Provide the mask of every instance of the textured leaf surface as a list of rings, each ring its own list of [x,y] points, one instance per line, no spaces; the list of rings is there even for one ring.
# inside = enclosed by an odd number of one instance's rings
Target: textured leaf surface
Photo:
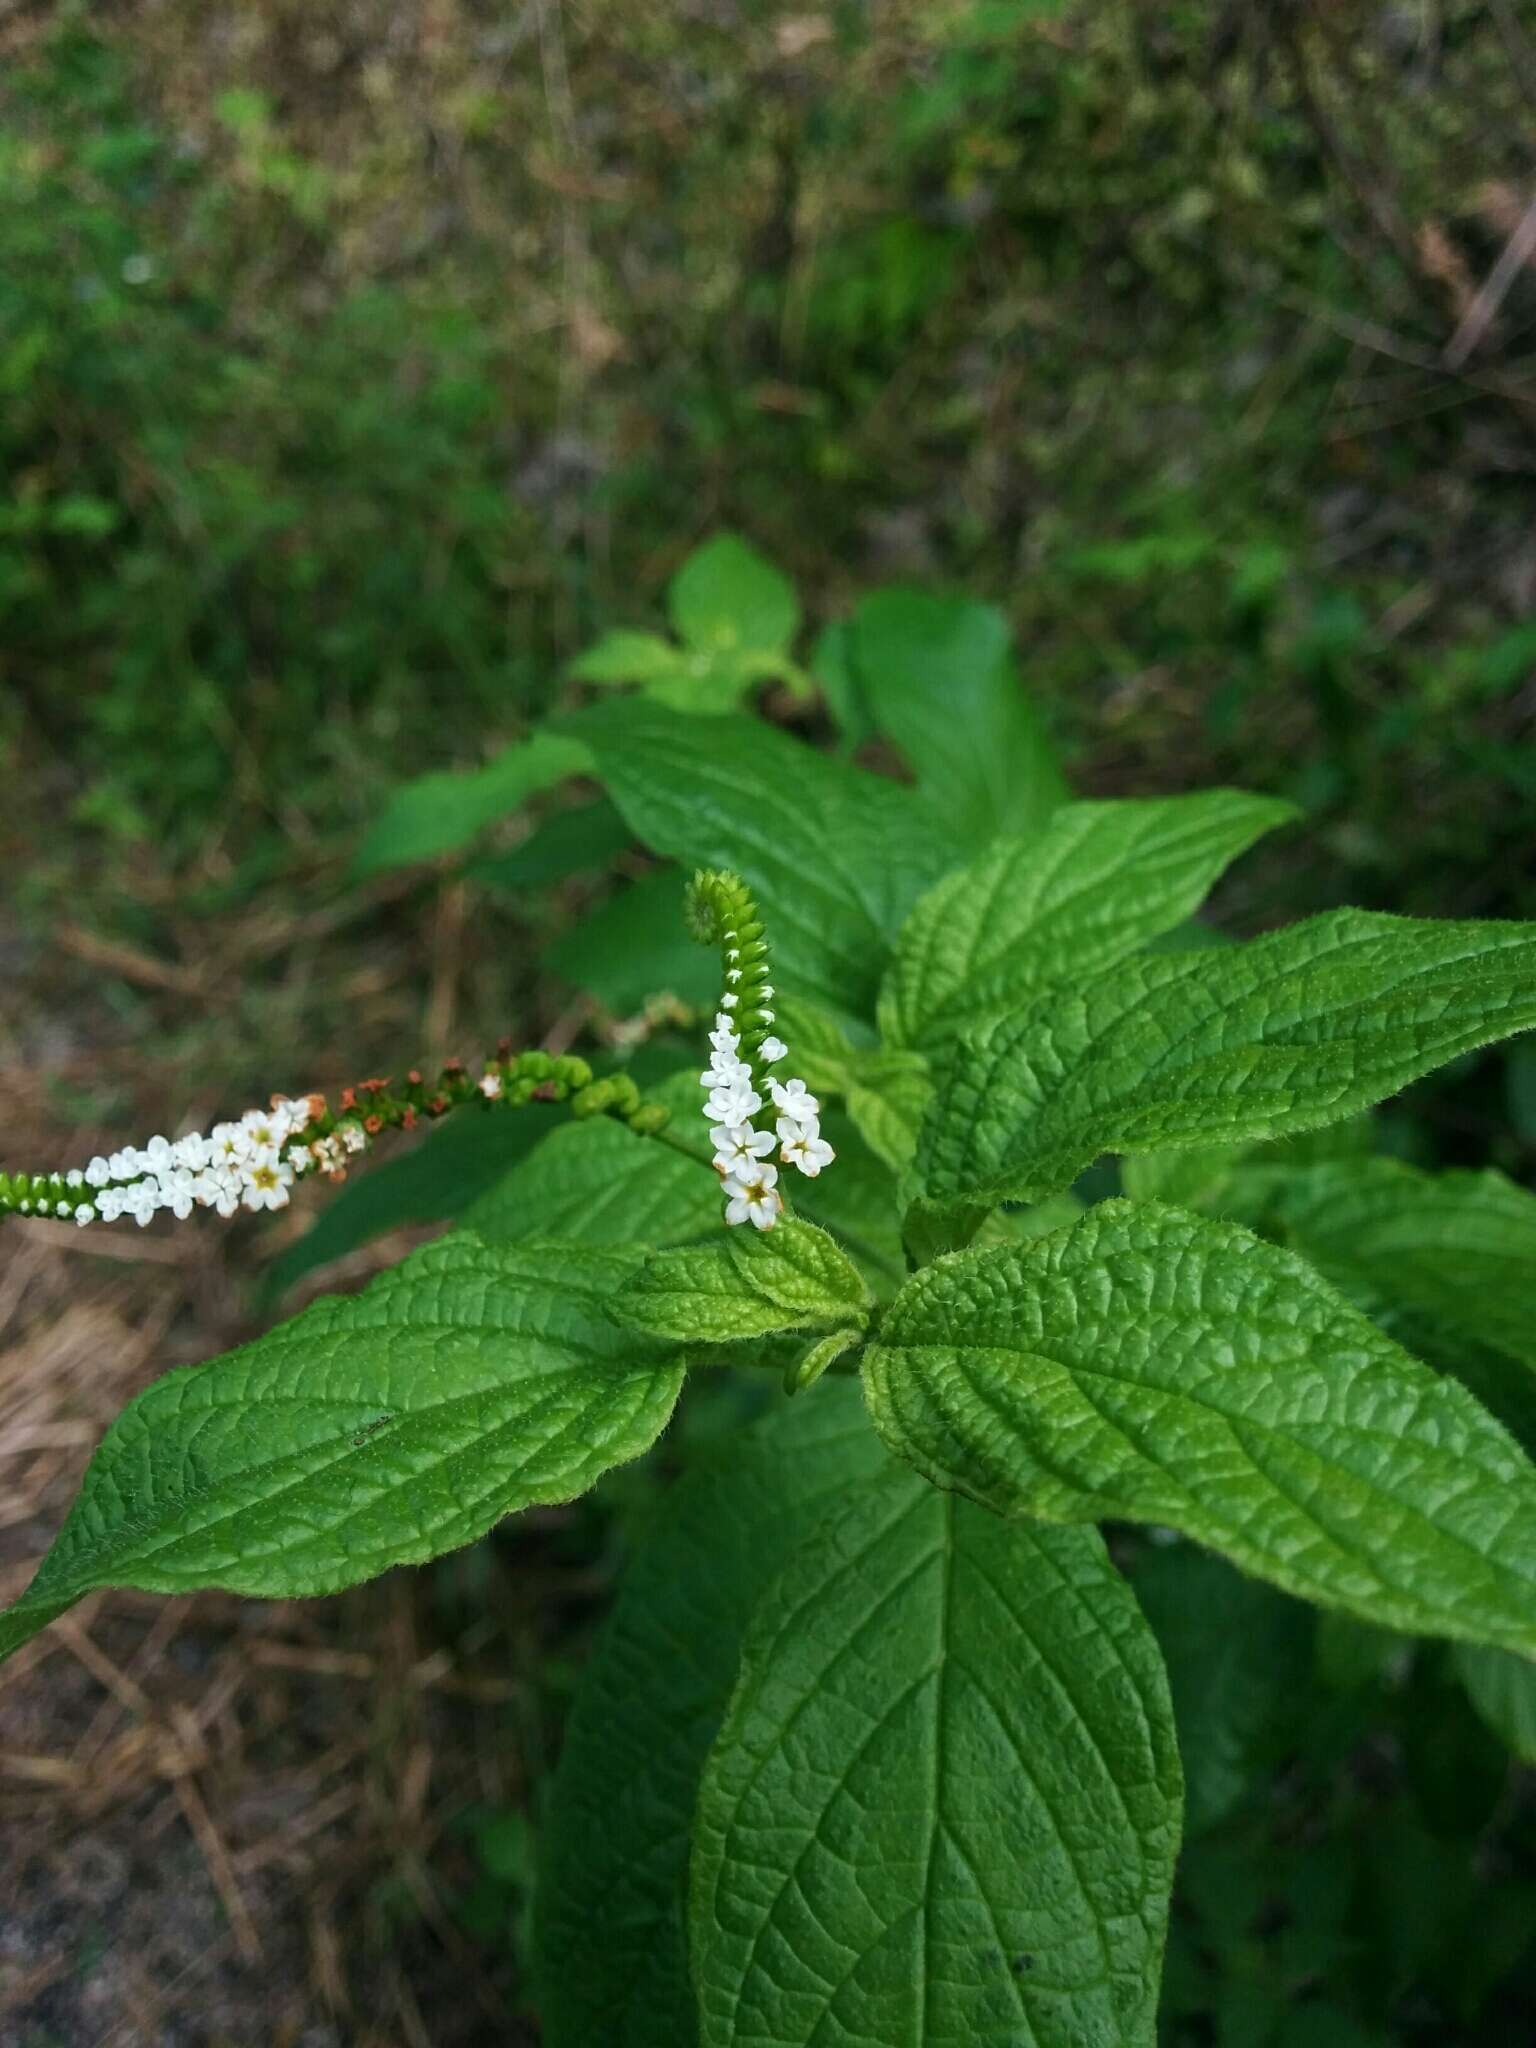
[[[1270,1138],[1335,1122],[1390,1095],[1461,1052],[1536,1025],[1536,925],[1490,922],[1439,923],[1340,910],[1227,951],[1130,957],[1083,987],[1052,990],[1011,1016],[962,1039],[938,1068],[935,1102],[920,1139],[917,1168],[922,1196],[940,1208],[1003,1199],[1041,1199],[1068,1186],[1099,1154]]]
[[[828,1234],[801,1219],[786,1218],[765,1234],[745,1228],[729,1229],[709,1243],[661,1251],[649,1257],[613,1300],[611,1312],[622,1324],[660,1338],[712,1342],[762,1335],[777,1331],[863,1323],[871,1300],[859,1270]]]
[[[1298,1258],[1237,1228],[1174,1209],[1112,1201],[1038,1244],[957,1254],[913,1276],[892,1306],[863,1363],[872,1411],[884,1439],[939,1484],[959,1488],[1000,1512],[1064,1521],[1111,1517],[1171,1525],[1287,1591],[1389,1627],[1536,1650],[1536,1468],[1464,1388],[1412,1359]]]
[[[498,1184],[541,1140],[554,1125],[558,1114],[552,1105],[530,1103],[515,1110],[463,1114],[445,1121],[414,1148],[353,1175],[328,1203],[309,1230],[272,1263],[263,1277],[263,1294],[272,1299],[307,1274],[396,1227],[461,1218],[488,1189]]]
[[[984,844],[999,833],[1018,832],[1039,826],[1068,792],[1041,720],[1011,663],[1007,620],[996,607],[934,593],[895,589],[876,593],[860,602],[848,624],[847,657],[869,716],[907,755],[919,784],[970,847]]]
[[[960,2048],[1019,2040],[1040,2048],[1148,2048],[1178,1828],[1179,1772],[1165,1682],[1154,1641],[1095,1531],[1012,1527],[897,1470],[862,1485],[843,1513],[803,1542],[757,1610],[742,1655],[742,1679],[704,1773],[694,1858],[691,1948],[705,2047]]]
[[[689,1841],[700,1773],[737,1678],[741,1637],[756,1602],[788,1555],[850,1488],[890,1463],[850,1382],[827,1382],[744,1433],[678,1485],[628,1576],[576,1694],[542,1835],[543,1862],[537,1894],[535,1944],[541,2021],[550,2048],[691,2048],[698,2038],[695,2005],[687,1967],[686,1912]]]
[[[779,979],[799,993],[854,1010],[870,1008],[890,946],[916,896],[957,857],[942,821],[913,792],[819,753],[765,724],[732,716],[701,721],[638,698],[597,704],[565,721],[561,729],[590,746],[599,774],[636,835],[657,852],[691,865],[733,867],[757,890],[768,919]]]
[[[1379,1303],[1404,1305],[1453,1332],[1462,1332],[1536,1371],[1536,1196],[1496,1171],[1431,1173],[1382,1157],[1315,1168],[1289,1181],[1273,1206],[1277,1224],[1309,1259],[1353,1293],[1362,1285]]]
[[[509,1242],[525,1238],[554,1237],[594,1245],[681,1243],[721,1224],[721,1188],[704,1152],[695,1158],[605,1117],[559,1125],[538,1147],[466,1212],[464,1221],[491,1242]],[[700,1095],[695,1074],[679,1075],[649,1094],[674,1108],[674,1127],[685,1139],[691,1135]],[[697,1136],[707,1147],[707,1134],[700,1119]]]
[[[286,1597],[327,1592],[472,1541],[513,1509],[574,1498],[610,1467],[643,1452],[666,1425],[683,1378],[669,1348],[616,1329],[604,1305],[633,1269],[637,1256],[562,1245],[492,1247],[467,1233],[425,1248],[353,1297],[324,1299],[259,1341],[210,1364],[166,1374],[127,1408],[104,1437],[65,1526],[22,1600],[0,1619],[2,1655],[94,1587],[123,1584],[168,1593],[209,1586]]]
[[[1167,799],[1072,803],[1059,808],[1039,833],[995,841],[971,864],[944,878],[919,901],[903,930],[878,1002],[882,1033],[893,1045],[935,1043],[1020,1006],[1045,987],[1088,979],[1191,914],[1226,866],[1260,836],[1297,815],[1289,804],[1225,789]]]
[[[1297,1674],[1308,1669],[1313,1621],[1307,1609],[1191,1544],[1147,1545],[1129,1573],[1139,1605],[1158,1640],[1168,1672],[1186,1785],[1185,1832],[1194,1837],[1226,1817],[1254,1781],[1260,1740],[1286,1717],[1298,1695]]]
[[[511,746],[479,771],[430,773],[401,786],[354,854],[353,873],[358,879],[465,847],[486,826],[516,809],[527,798],[589,768],[589,757],[579,743],[541,732]]]

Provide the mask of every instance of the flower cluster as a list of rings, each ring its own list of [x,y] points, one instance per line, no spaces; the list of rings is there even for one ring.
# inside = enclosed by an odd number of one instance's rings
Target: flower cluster
[[[66,1184],[91,1191],[74,1211],[77,1223],[130,1217],[143,1227],[162,1209],[183,1220],[197,1207],[211,1208],[226,1219],[242,1208],[255,1211],[285,1207],[294,1177],[316,1163],[337,1169],[348,1152],[360,1151],[368,1142],[360,1124],[350,1121],[311,1145],[293,1142],[317,1112],[315,1098],[279,1099],[270,1110],[251,1110],[236,1122],[220,1122],[208,1133],[192,1133],[174,1141],[155,1136],[142,1148],[129,1147],[92,1161],[83,1171],[65,1176]]]
[[[740,1056],[740,1038],[733,1028],[728,1009],[718,1012],[711,1035],[711,1062],[700,1078],[707,1092],[705,1112],[715,1150],[713,1164],[722,1177],[726,1198],[725,1221],[732,1226],[749,1220],[759,1231],[774,1227],[784,1205],[777,1188],[778,1169],[768,1158],[778,1144],[780,1160],[814,1178],[836,1156],[819,1134],[819,1101],[809,1093],[803,1080],[769,1081],[770,1096],[778,1113],[775,1135],[757,1129],[753,1121],[764,1108],[750,1064]],[[759,1049],[770,1065],[788,1055],[781,1040],[769,1037]]]

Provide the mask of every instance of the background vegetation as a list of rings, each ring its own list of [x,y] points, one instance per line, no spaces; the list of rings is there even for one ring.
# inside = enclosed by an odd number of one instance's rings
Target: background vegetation
[[[573,683],[567,664],[605,628],[658,625],[668,578],[708,532],[737,529],[795,577],[814,633],[886,580],[963,589],[1007,609],[1025,681],[1085,793],[1166,792],[1219,778],[1299,798],[1312,824],[1254,862],[1229,908],[1243,929],[1338,901],[1448,915],[1536,915],[1536,262],[1499,263],[1535,192],[1536,20],[1527,4],[1034,0],[706,1],[673,10],[457,0],[32,5],[0,6],[0,684],[7,1157],[72,1158],[85,1134],[203,1121],[268,1092],[521,1033],[569,1038],[591,1008],[533,952],[591,901],[589,886],[486,892],[443,865],[359,883],[353,853],[403,781],[488,760]],[[20,1951],[0,1958],[0,1997],[37,2041],[93,2040],[123,2003],[131,1893],[160,1904],[202,1872],[225,1944],[222,2006],[196,1929],[148,1988],[143,2040],[244,2040],[263,1979],[239,1920],[305,1984],[285,2040],[509,2039],[527,1835],[567,1679],[645,1489],[433,1575],[242,1640],[219,1602],[180,1606],[186,1697],[119,1709],[182,1747],[113,1748],[92,1654],[131,1679],[150,1622],[129,1601],[104,1611],[68,1685],[49,1662],[8,1728],[10,1749],[69,1769],[0,1785],[38,1851],[16,1865]],[[1323,1632],[1341,1706],[1334,1727],[1286,1727],[1290,1618],[1252,1624],[1276,1649],[1241,1800],[1191,1852],[1169,1995],[1171,2039],[1239,2045],[1482,2040],[1524,1950],[1536,1864],[1531,1807],[1434,1672]],[[18,1560],[66,1497],[94,1425],[142,1376],[250,1330],[254,1297],[314,1210],[175,1263],[113,1268],[35,1232],[0,1292]],[[1531,1172],[1536,1066],[1520,1054],[1472,1061],[1403,1114],[1404,1149]],[[338,1817],[262,1862],[251,1787],[302,1810],[349,1656],[375,1673]],[[147,1810],[175,1793],[164,1876],[137,1846]],[[195,1743],[175,1715],[207,1707],[209,1669],[234,1689]],[[768,684],[777,713],[820,732],[817,709]],[[76,1867],[109,1851],[125,1859],[117,1885]]]

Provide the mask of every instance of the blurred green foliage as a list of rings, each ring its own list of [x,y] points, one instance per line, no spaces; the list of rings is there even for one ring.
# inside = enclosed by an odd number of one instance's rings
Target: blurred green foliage
[[[187,0],[110,16],[68,5],[14,39],[0,86],[0,672],[8,730],[83,824],[168,849],[351,829],[395,779],[488,758],[549,701],[566,662],[602,632],[655,657],[663,587],[704,532],[731,525],[791,573],[821,622],[873,581],[946,581],[1006,603],[1027,682],[1091,788],[1232,778],[1300,797],[1323,816],[1328,871],[1288,877],[1291,907],[1344,897],[1467,913],[1529,904],[1514,862],[1534,791],[1530,409],[1520,375],[1536,275],[1522,272],[1459,373],[1443,351],[1518,212],[1533,169],[1519,12],[1478,5],[1077,5],[1001,0],[705,10],[687,21],[546,9],[493,25],[473,9],[254,5],[227,34]]]

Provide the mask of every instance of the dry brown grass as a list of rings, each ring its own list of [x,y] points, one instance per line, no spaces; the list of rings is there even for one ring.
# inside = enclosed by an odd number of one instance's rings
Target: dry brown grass
[[[448,2044],[531,2040],[508,1944],[481,1949],[458,1929],[453,1898],[474,1874],[454,1823],[472,1804],[519,1807],[546,1760],[538,1673],[550,1622],[569,1588],[539,1557],[556,1512],[518,1525],[516,1572],[497,1583],[498,1554],[486,1562],[491,1594],[443,1621],[428,1579],[404,1573],[330,1601],[260,1603],[209,1593],[166,1601],[126,1592],[93,1596],[0,1668],[0,2040],[27,2048],[242,2044]],[[253,1335],[251,1277],[308,1219],[295,1208],[264,1227],[214,1223],[83,1233],[64,1223],[10,1222],[0,1243],[0,1599],[15,1596],[61,1523],[94,1445],[127,1398],[164,1369],[210,1357]],[[0,1033],[5,1165],[48,1165],[202,1111],[206,1078],[183,1062],[146,1061],[108,996],[126,986],[185,1018],[201,999],[218,1009],[231,962],[272,951],[271,908],[234,919],[201,950],[195,991],[175,963],[106,954],[91,934],[55,930],[34,946]],[[353,980],[372,964],[371,1000],[343,1005],[354,1039],[327,1057],[350,1062],[414,1013],[411,1028],[455,1029],[463,967],[428,901],[419,934],[406,927],[349,957]],[[292,980],[322,986],[334,922],[321,917],[281,934]],[[61,1095],[129,1104],[126,1128],[80,1132],[59,1107]],[[357,1284],[405,1247],[388,1240],[319,1277],[328,1286]],[[435,967],[426,991],[412,987],[405,970],[418,942]]]

